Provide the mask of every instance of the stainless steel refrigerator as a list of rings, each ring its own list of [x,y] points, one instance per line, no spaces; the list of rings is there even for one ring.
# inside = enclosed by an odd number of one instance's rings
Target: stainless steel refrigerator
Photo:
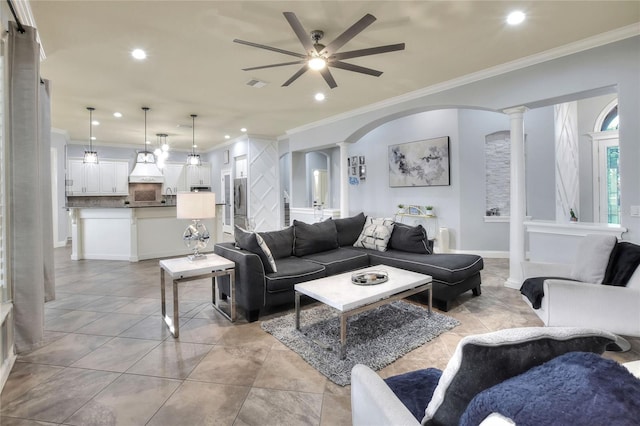
[[[248,230],[250,229],[250,224],[248,216],[247,195],[247,178],[236,178],[234,181],[234,224]]]

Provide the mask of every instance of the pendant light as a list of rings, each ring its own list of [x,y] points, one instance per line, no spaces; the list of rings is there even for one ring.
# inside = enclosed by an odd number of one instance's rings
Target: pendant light
[[[158,146],[154,151],[156,158],[156,164],[160,169],[164,169],[166,159],[168,159],[169,155],[169,145],[167,141],[168,134],[159,133],[157,134]]]
[[[97,152],[93,150],[92,145],[93,136],[92,135],[92,114],[95,108],[91,107],[87,107],[87,111],[88,109],[90,114],[89,127],[90,130],[89,135],[90,150],[85,150],[83,159],[83,163],[92,164],[98,164],[98,157]]]
[[[141,107],[144,112],[144,150],[138,153],[136,163],[155,163],[155,157],[153,153],[147,150],[147,112],[151,109],[148,107]]]
[[[195,146],[196,148],[195,139],[195,118],[198,116],[194,114],[191,115],[192,119],[192,130],[193,134],[192,138],[192,153],[190,153],[187,157],[187,164],[190,165],[195,165],[200,166],[201,162],[200,155],[195,153]]]

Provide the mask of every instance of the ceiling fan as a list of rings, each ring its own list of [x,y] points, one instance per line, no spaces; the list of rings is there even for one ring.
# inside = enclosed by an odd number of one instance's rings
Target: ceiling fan
[[[306,53],[302,54],[265,45],[237,39],[232,40],[237,43],[268,50],[300,58],[296,61],[260,66],[242,69],[246,71],[299,64],[304,64],[297,72],[281,86],[287,86],[291,84],[309,69],[316,70],[320,73],[330,88],[334,89],[337,85],[328,67],[333,67],[378,77],[383,73],[377,70],[343,62],[343,60],[352,58],[372,55],[401,50],[405,48],[404,43],[381,46],[337,53],[337,51],[353,38],[376,20],[372,14],[367,14],[326,46],[318,42],[324,37],[323,31],[317,30],[311,31],[309,36],[296,16],[293,12],[282,12],[305,49]]]

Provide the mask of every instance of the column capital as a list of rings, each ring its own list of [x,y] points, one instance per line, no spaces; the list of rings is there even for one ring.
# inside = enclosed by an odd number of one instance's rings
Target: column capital
[[[519,107],[514,107],[505,109],[504,108],[503,113],[510,115],[514,115],[521,114],[529,110],[526,106],[517,106]]]

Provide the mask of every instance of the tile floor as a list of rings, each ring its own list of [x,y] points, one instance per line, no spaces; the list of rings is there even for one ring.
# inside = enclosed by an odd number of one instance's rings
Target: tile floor
[[[135,263],[111,261],[70,261],[70,248],[55,249],[57,299],[46,304],[45,342],[37,349],[20,354],[0,397],[0,424],[4,426],[22,425],[194,425],[198,424],[263,425],[350,425],[350,388],[338,386],[327,380],[298,356],[260,328],[260,322],[248,324],[242,317],[233,325],[210,307],[210,281],[193,281],[182,286],[180,304],[181,324],[179,340],[170,336],[160,316],[159,268],[157,259]],[[520,298],[519,292],[504,287],[508,265],[505,259],[485,259],[481,297],[473,297],[470,291],[458,299],[448,314],[460,320],[461,325],[406,355],[380,372],[383,377],[430,366],[444,368],[461,337],[510,327],[537,326],[542,324]],[[640,359],[640,339],[629,339],[633,345],[630,353],[605,355],[622,362]]]

